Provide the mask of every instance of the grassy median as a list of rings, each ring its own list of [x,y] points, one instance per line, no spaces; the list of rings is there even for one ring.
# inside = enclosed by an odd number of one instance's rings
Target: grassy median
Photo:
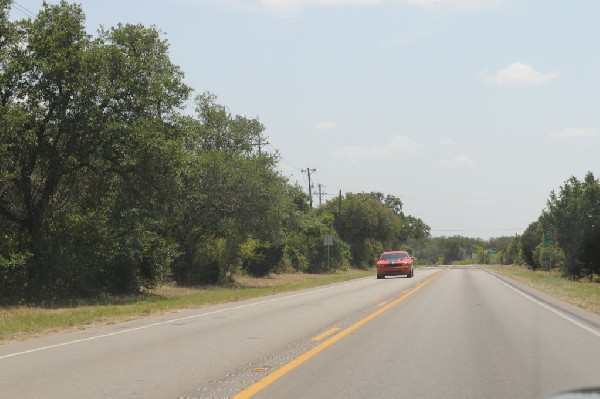
[[[51,309],[32,307],[14,307],[0,308],[0,343],[26,339],[35,336],[73,329],[83,329],[90,326],[108,324],[166,312],[199,307],[204,305],[237,301],[274,294],[319,286],[374,275],[373,271],[352,269],[332,274],[319,275],[303,274],[288,274],[274,275],[264,278],[239,277],[235,287],[186,287],[164,286],[137,296],[107,298],[92,304],[71,307]]]
[[[533,271],[522,266],[510,265],[512,266],[485,266],[486,269],[508,277],[546,293],[587,310],[600,314],[600,283],[596,280],[592,281],[588,278],[577,281],[568,280],[561,277],[560,271]]]

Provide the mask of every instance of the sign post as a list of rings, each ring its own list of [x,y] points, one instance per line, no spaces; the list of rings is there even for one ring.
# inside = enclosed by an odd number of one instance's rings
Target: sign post
[[[325,235],[324,238],[324,245],[328,246],[327,247],[327,265],[328,271],[330,268],[330,246],[334,245],[333,244],[333,237],[330,235]]]

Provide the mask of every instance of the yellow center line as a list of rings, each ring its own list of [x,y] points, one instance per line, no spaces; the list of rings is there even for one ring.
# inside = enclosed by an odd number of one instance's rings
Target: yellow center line
[[[376,306],[380,307],[388,303],[387,301],[384,301],[380,303]]]
[[[316,346],[278,369],[267,375],[244,390],[235,395],[233,399],[245,399],[250,398],[270,385],[277,380],[296,368],[322,351],[332,345],[381,314],[399,303],[425,286],[439,276],[447,271],[447,269],[435,274],[426,280],[420,285],[412,289],[397,299],[367,316]]]
[[[311,341],[318,341],[330,335],[331,335],[340,329],[339,327],[335,327],[328,330],[321,334],[312,338]]]

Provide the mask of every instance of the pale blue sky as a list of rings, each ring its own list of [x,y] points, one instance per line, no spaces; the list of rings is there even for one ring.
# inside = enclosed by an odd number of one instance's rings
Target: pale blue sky
[[[270,150],[280,150],[282,172],[306,188],[306,177],[299,169],[316,168],[315,185],[320,182],[328,193],[377,191],[402,197],[405,211],[426,221],[436,235],[461,235],[485,238],[519,233],[540,215],[551,190],[557,190],[569,176],[583,177],[588,170],[600,178],[600,2],[596,0],[115,0],[81,0],[90,32],[122,22],[156,25],[167,35],[173,61],[185,71],[186,82],[198,92],[211,91],[234,113],[259,118],[266,127]],[[36,14],[41,0],[18,0],[13,17],[26,17],[26,12],[16,10],[19,5]]]

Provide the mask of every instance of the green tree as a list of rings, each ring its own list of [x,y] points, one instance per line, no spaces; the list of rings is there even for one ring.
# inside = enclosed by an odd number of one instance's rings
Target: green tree
[[[389,194],[385,196],[381,193],[376,193],[377,196],[379,196],[380,200],[384,205],[392,210],[396,215],[400,216],[404,216],[403,209],[403,204],[400,198],[393,195]]]
[[[345,242],[349,244],[353,265],[360,267],[368,267],[372,266],[374,258],[380,255],[382,251],[404,249],[411,250],[412,243],[426,239],[430,233],[430,228],[419,218],[404,214],[402,201],[397,197],[376,192],[370,193],[347,193],[341,202],[341,214],[338,209],[340,205],[337,198],[329,201],[319,210],[331,215],[334,219],[334,225],[338,235]]]
[[[192,117],[179,117],[178,128],[181,133],[185,157],[180,194],[179,219],[175,234],[184,252],[175,265],[175,279],[181,283],[228,283],[242,267],[252,274],[267,274],[280,266],[284,253],[285,237],[284,233],[292,204],[287,194],[287,182],[275,169],[277,160],[276,156],[254,149],[257,142],[264,139],[262,135],[264,128],[258,120],[231,114],[226,107],[217,103],[215,96],[208,92],[196,97],[196,115]],[[206,248],[221,248],[217,250],[204,251]]]
[[[9,12],[12,1],[10,0],[0,0],[0,63],[4,64],[3,63],[8,47],[14,44],[13,37],[14,39],[14,25],[10,22],[9,17]]]
[[[491,262],[498,262],[504,264],[510,264],[514,263],[514,259],[518,252],[516,252],[511,248],[516,237],[506,236],[490,238],[487,243],[487,248],[497,251],[496,255],[492,257]]]
[[[336,230],[336,216],[327,210],[325,206],[318,209],[310,208],[308,195],[297,185],[287,185],[287,198],[290,203],[285,232],[285,252],[282,267],[310,273],[319,273],[343,269],[349,266],[351,257],[349,245],[341,239]],[[329,249],[329,262],[327,248],[324,243],[324,235],[331,235],[333,239],[333,244]]]
[[[480,239],[458,236],[447,237],[443,236],[429,239],[421,240],[416,241],[412,244],[415,250],[415,254],[421,263],[438,264],[451,264],[455,262],[461,262],[470,259],[473,252],[479,257],[477,261],[483,264],[483,252],[484,248],[487,244]]]
[[[33,254],[27,266],[27,285],[29,293],[42,293],[50,289],[60,292],[73,276],[86,275],[99,286],[104,278],[95,278],[94,269],[111,279],[112,273],[105,273],[105,266],[95,266],[97,258],[89,259],[83,254],[101,253],[112,262],[111,270],[128,270],[125,274],[133,276],[128,289],[138,284],[147,285],[165,276],[175,248],[164,239],[164,229],[157,216],[161,184],[168,180],[165,163],[175,147],[169,122],[188,94],[189,88],[182,83],[183,73],[169,60],[167,43],[154,28],[146,28],[140,25],[122,25],[100,33],[96,39],[85,33],[83,12],[79,6],[63,1],[56,5],[45,4],[34,20],[15,21],[15,44],[2,49],[0,79],[3,83],[0,102],[0,214],[4,224],[11,226],[13,236],[18,237],[20,248]],[[98,237],[99,241],[85,242],[91,246],[83,248],[78,238],[69,235],[76,231]],[[125,250],[108,255],[107,243]],[[69,262],[69,257],[73,262],[87,259],[82,266]],[[118,234],[127,232],[130,236],[118,239]],[[137,258],[132,272],[130,261]]]
[[[503,251],[502,256],[502,264],[521,264],[522,261],[521,256],[522,251],[521,244],[521,238],[518,234],[517,236],[513,237],[511,241],[509,246]]]
[[[563,273],[567,278],[578,278],[582,276],[600,272],[600,226],[600,184],[590,171],[581,182],[573,176],[565,182],[558,193],[552,192],[546,208],[541,218],[541,225],[549,231],[551,237],[564,252],[565,257]]]
[[[524,232],[521,238],[521,246],[522,256],[524,261],[527,266],[533,270],[535,270],[540,267],[538,259],[534,255],[535,248],[541,243],[542,235],[542,229],[539,221],[531,223]]]
[[[408,215],[404,218],[404,222],[400,232],[399,239],[402,242],[407,242],[410,240],[422,240],[426,239],[430,237],[430,228],[424,221],[419,218],[414,217],[410,215]]]
[[[553,268],[563,268],[565,261],[565,254],[559,246],[555,245],[545,245],[542,243],[537,246],[534,251],[534,255],[537,261],[541,268],[545,270],[549,270]]]
[[[340,238],[350,245],[353,264],[360,267],[367,267],[372,266],[373,258],[379,255],[384,250],[398,249],[407,245],[408,238],[415,238],[429,234],[429,228],[419,219],[409,216],[405,216],[402,210],[402,203],[400,199],[392,195],[386,195],[376,192],[371,193],[347,193],[341,203],[341,215],[338,210],[339,204],[337,199],[329,201],[321,208],[321,212],[328,213],[334,217],[334,225]]]

